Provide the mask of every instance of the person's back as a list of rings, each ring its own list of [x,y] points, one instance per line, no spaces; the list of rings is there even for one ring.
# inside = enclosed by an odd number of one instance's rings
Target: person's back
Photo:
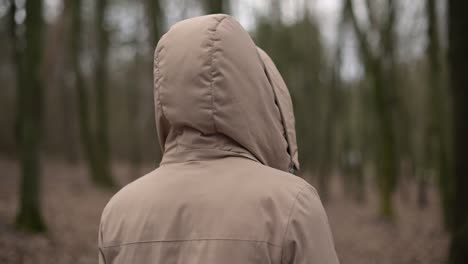
[[[103,212],[99,234],[100,263],[338,263],[326,215],[314,189],[302,179],[287,172],[299,168],[291,99],[281,76],[268,56],[256,46],[245,31],[232,17],[224,15],[212,15],[185,20],[175,25],[160,39],[155,54],[155,94],[156,120],[160,143],[165,151],[159,168],[123,188],[110,201]]]

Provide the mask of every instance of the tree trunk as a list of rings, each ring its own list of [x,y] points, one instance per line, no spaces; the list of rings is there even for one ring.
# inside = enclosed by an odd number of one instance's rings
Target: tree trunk
[[[335,62],[331,70],[330,86],[328,86],[327,97],[327,102],[325,111],[325,120],[323,136],[324,137],[322,145],[322,153],[319,167],[318,184],[319,190],[321,197],[324,202],[328,201],[329,191],[329,183],[331,179],[333,169],[335,168],[336,164],[335,160],[336,156],[334,152],[335,148],[334,133],[336,126],[338,111],[337,109],[339,104],[338,99],[338,91],[341,84],[340,75],[342,51],[342,47],[345,23],[344,15],[342,18],[337,28],[339,33],[334,58]],[[343,176],[347,177],[350,175],[345,175]]]
[[[72,91],[73,88],[68,80],[70,72],[70,62],[69,45],[63,45],[74,33],[70,29],[72,13],[72,1],[64,1],[64,9],[59,19],[58,23],[62,23],[65,25],[60,25],[61,38],[59,38],[60,44],[64,46],[58,54],[58,62],[55,68],[54,77],[58,83],[61,103],[63,111],[61,115],[62,121],[62,126],[64,137],[62,142],[63,146],[67,146],[65,152],[66,159],[69,164],[76,166],[78,162],[78,149],[76,133],[74,125],[75,123],[75,119],[71,117],[75,114],[73,110],[75,109],[74,98]]]
[[[146,0],[146,6],[147,13],[146,11],[147,20],[149,25],[151,46],[153,50],[154,50],[160,37],[162,33],[162,21],[164,21],[163,14],[164,16],[159,0]],[[157,142],[155,149],[155,154],[158,165],[162,157],[161,148]],[[153,63],[153,59],[144,62],[146,66],[148,62],[148,67],[152,75]],[[154,122],[154,118],[151,118],[151,129],[155,129]],[[151,104],[151,109],[153,106]]]
[[[17,27],[15,16],[17,9],[15,4],[15,0],[10,0],[9,17],[9,27],[13,50],[13,56],[16,86],[16,108],[14,130],[14,134],[17,145],[19,143],[21,127],[21,122],[24,109],[20,107],[23,97],[24,99],[23,92],[25,86],[24,82],[27,80],[22,77],[25,76],[24,69],[24,45],[24,37],[20,36]]]
[[[467,120],[468,112],[468,105],[466,101],[468,98],[468,36],[465,31],[468,27],[468,18],[466,14],[468,10],[468,2],[465,0],[449,0],[448,9],[448,20],[450,71],[450,84],[453,92],[454,134],[454,171],[453,178],[454,184],[453,217],[452,236],[450,254],[450,263],[455,264],[459,264],[466,263],[468,256],[468,212],[467,208],[468,194],[468,164],[466,161],[466,152],[468,149],[468,124]]]
[[[329,197],[329,183],[331,179],[333,169],[335,164],[334,145],[334,135],[337,113],[336,108],[338,104],[336,101],[337,97],[337,91],[339,83],[338,79],[339,69],[339,65],[336,65],[333,70],[332,77],[328,90],[327,100],[328,102],[324,120],[325,120],[322,147],[318,179],[318,185],[321,198],[325,203]],[[338,62],[340,60],[335,57]],[[341,53],[339,50],[337,54]]]
[[[374,86],[375,106],[377,111],[378,121],[378,127],[379,143],[377,149],[377,166],[378,180],[377,180],[380,193],[380,214],[386,219],[391,219],[393,216],[392,195],[394,191],[396,183],[397,164],[396,159],[394,130],[393,132],[391,109],[391,103],[385,93],[385,89],[381,70],[379,66],[375,66],[377,70],[373,78],[374,82]]]
[[[163,22],[162,15],[163,15],[161,7],[159,0],[146,0],[147,8],[147,16],[149,25],[150,33],[150,39],[152,43],[150,47],[155,48],[161,34],[162,28],[162,20]]]
[[[81,35],[82,31],[81,26],[81,12],[82,0],[72,0],[71,13],[72,18],[71,27],[70,45],[71,59],[72,69],[74,73],[74,85],[77,92],[78,120],[79,120],[80,134],[83,148],[90,173],[93,181],[100,186],[107,186],[108,184],[105,180],[101,180],[102,173],[99,164],[97,146],[91,128],[89,96],[83,78],[80,68],[80,51]]]
[[[140,96],[140,73],[140,55],[138,52],[135,56],[135,60],[133,69],[129,69],[128,83],[127,86],[128,120],[128,124],[129,131],[128,131],[130,142],[129,141],[130,155],[130,178],[134,179],[141,176],[141,164],[142,160],[141,149],[141,142],[139,133],[141,120],[139,108]]]
[[[18,82],[18,103],[17,107],[18,115],[18,144],[21,167],[22,180],[20,186],[20,199],[19,212],[16,219],[16,224],[18,228],[36,232],[44,231],[46,227],[42,219],[40,212],[40,146],[42,123],[43,90],[41,76],[40,72],[42,59],[43,24],[42,15],[42,1],[38,0],[26,0],[26,29],[25,33],[26,47],[23,55],[21,53],[17,75],[24,81]],[[13,32],[17,31],[13,27]],[[11,8],[13,13],[14,7]],[[23,66],[20,65],[24,62]]]
[[[429,164],[433,164],[433,168],[437,173],[442,204],[444,212],[444,220],[446,227],[449,227],[450,219],[449,209],[450,177],[448,162],[448,150],[446,141],[447,135],[447,129],[448,125],[446,121],[447,117],[444,111],[448,95],[443,92],[442,81],[442,62],[441,62],[437,14],[435,0],[427,0],[426,9],[428,24],[427,28],[428,44],[426,52],[430,64],[429,77],[429,93],[428,112],[432,118],[428,122],[426,139],[428,140],[425,145],[429,148],[424,153],[429,156],[424,160]],[[430,166],[425,167],[430,168]]]
[[[382,55],[382,57],[376,55],[372,53],[372,49],[367,40],[367,37],[358,24],[353,7],[352,0],[346,0],[345,5],[345,14],[351,20],[354,31],[357,37],[359,49],[365,65],[366,73],[370,76],[377,119],[377,126],[376,133],[378,136],[378,143],[376,149],[377,180],[380,196],[380,215],[386,219],[391,219],[393,216],[392,195],[395,189],[397,180],[398,166],[396,144],[397,143],[394,128],[394,119],[395,97],[391,90],[394,89],[392,80],[395,76],[393,66],[393,55],[394,43],[392,35],[395,18],[394,2],[390,0],[387,2],[389,9],[387,22],[383,28],[379,28],[379,33],[383,41],[382,45],[383,49],[378,55]],[[390,68],[386,67],[386,60],[391,60]],[[368,12],[372,14],[370,6]]]
[[[228,13],[229,13],[229,1],[227,0],[204,0],[205,8],[206,12],[209,14]]]
[[[387,110],[390,117],[390,124],[392,132],[393,142],[392,146],[393,152],[392,163],[393,171],[391,187],[393,193],[396,189],[401,176],[411,177],[412,172],[410,169],[414,161],[414,152],[411,146],[411,140],[410,138],[412,126],[409,117],[409,109],[405,99],[407,96],[407,91],[402,88],[397,62],[397,54],[398,46],[396,26],[397,16],[397,1],[393,0],[387,0],[384,7],[387,11],[387,18],[381,30],[382,42],[383,40],[382,51],[383,57],[381,60],[384,78],[384,89],[387,102]],[[372,1],[367,0],[368,3]]]
[[[107,65],[108,57],[109,33],[106,27],[105,18],[106,14],[107,0],[96,0],[96,15],[97,51],[95,63],[96,68],[95,81],[97,121],[96,130],[96,137],[97,169],[98,173],[93,174],[93,179],[97,184],[110,187],[114,185],[112,177],[110,152],[109,133],[109,129],[108,82]]]
[[[428,201],[427,192],[427,187],[428,175],[430,174],[428,169],[421,169],[418,176],[418,205],[420,209],[424,209],[427,205]]]

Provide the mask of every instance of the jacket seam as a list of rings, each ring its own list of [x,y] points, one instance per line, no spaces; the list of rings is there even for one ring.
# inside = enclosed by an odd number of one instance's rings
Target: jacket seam
[[[225,238],[202,238],[198,239],[180,239],[158,240],[150,240],[140,241],[130,242],[118,244],[102,246],[100,246],[100,249],[103,249],[117,247],[121,247],[131,245],[145,244],[158,243],[164,243],[183,242],[204,241],[228,241],[247,242],[262,243],[275,247],[280,247],[281,249],[281,245],[278,245],[274,243],[268,241],[258,240],[247,239]]]
[[[258,163],[261,165],[266,166],[259,161],[252,155],[246,152],[237,152],[230,150],[212,149],[208,149],[210,148],[204,149],[199,148],[197,149],[184,150],[177,153],[186,153],[190,152],[194,150],[214,150],[223,152],[224,154],[228,154],[235,155],[234,157],[246,159],[253,162]],[[164,161],[164,159],[161,161],[160,166],[161,167],[172,164],[182,164],[194,161],[202,161],[207,159],[199,158],[195,158],[185,161],[182,162],[178,161]]]
[[[164,117],[166,117],[163,106],[161,100],[161,84],[160,86],[161,78],[162,78],[161,75],[159,65],[159,54],[161,50],[164,47],[161,47],[161,49],[157,51],[156,52],[155,58],[156,64],[156,82],[155,87],[158,93],[157,97],[157,101],[158,105],[161,109],[161,115]]]
[[[103,251],[103,249],[106,247],[103,247],[99,246],[98,249],[99,247],[99,251],[102,257],[102,259],[104,262],[104,264],[107,264],[107,260],[105,255]]]
[[[294,209],[297,203],[299,197],[303,192],[307,185],[303,185],[298,192],[295,197],[290,209],[287,222],[283,236],[281,244],[281,252],[280,259],[281,263],[283,263],[284,251],[284,246],[286,237],[292,216]]]
[[[102,258],[102,259],[104,262],[104,264],[107,264],[107,261],[106,256],[103,251],[103,250],[100,246],[103,240],[103,235],[102,230],[103,226],[103,222],[101,221],[99,225],[98,236],[98,246],[99,254],[101,254]]]
[[[217,30],[220,25],[227,17],[226,15],[219,20],[218,20],[214,27],[211,31],[212,31],[212,36],[210,37],[211,43],[210,65],[211,70],[210,74],[211,74],[210,86],[211,102],[211,107],[213,126],[214,131],[217,132],[216,124],[215,119],[215,110],[214,103],[215,105],[214,90],[214,80],[216,72],[216,68],[214,67],[215,55],[216,51],[215,46],[215,42],[219,40],[215,38],[216,36]]]
[[[188,149],[184,150],[178,151],[178,153],[193,152],[191,151],[202,150],[213,150],[226,152],[230,153],[243,154],[249,154],[248,152],[244,152],[238,151],[229,150],[218,148],[212,148],[208,147],[204,148],[189,148],[189,145],[181,144],[179,144],[183,147],[185,147]]]

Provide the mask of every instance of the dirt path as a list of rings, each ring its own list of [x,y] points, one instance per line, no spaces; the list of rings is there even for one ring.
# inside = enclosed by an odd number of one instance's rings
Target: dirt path
[[[49,229],[46,235],[28,235],[14,230],[11,224],[15,216],[17,201],[17,187],[19,183],[18,170],[14,162],[0,159],[1,182],[0,182],[0,263],[62,264],[97,263],[96,241],[98,225],[101,211],[113,192],[99,191],[91,185],[83,167],[71,167],[62,163],[49,163],[44,167],[43,194],[43,213]],[[381,264],[390,263],[444,263],[447,245],[447,237],[440,225],[439,208],[436,194],[432,189],[429,196],[429,206],[424,210],[418,209],[414,202],[414,194],[406,203],[399,199],[395,199],[397,206],[397,224],[390,225],[377,219],[375,199],[370,191],[367,203],[361,205],[342,197],[339,184],[334,184],[331,198],[326,207],[334,235],[336,246],[341,262],[362,264],[371,263]],[[115,170],[121,183],[128,182],[128,168],[116,165]],[[150,167],[142,171],[151,171]]]

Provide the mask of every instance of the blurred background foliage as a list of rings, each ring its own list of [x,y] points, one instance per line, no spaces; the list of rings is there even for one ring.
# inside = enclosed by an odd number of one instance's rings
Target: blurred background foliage
[[[460,58],[466,58],[466,34],[461,34],[468,24],[459,10],[468,11],[463,0],[436,1],[432,0],[405,1],[401,0],[261,0],[255,1],[191,0],[0,0],[0,152],[5,159],[19,160],[22,178],[19,195],[16,223],[21,230],[46,231],[46,224],[41,217],[40,202],[41,161],[59,160],[71,167],[82,166],[87,168],[90,180],[100,188],[114,188],[119,185],[111,165],[117,163],[130,163],[130,180],[139,177],[145,164],[157,165],[161,157],[155,130],[152,85],[153,50],[160,36],[175,22],[186,18],[209,13],[228,13],[238,18],[258,45],[273,57],[288,86],[294,103],[302,175],[318,188],[324,202],[329,201],[333,181],[339,181],[347,198],[363,205],[368,199],[367,185],[376,193],[377,209],[375,215],[391,223],[395,221],[394,194],[398,191],[406,202],[413,193],[419,208],[426,208],[428,201],[428,189],[432,186],[438,189],[442,218],[446,228],[454,237],[451,254],[453,263],[459,263],[463,256],[457,254],[468,248],[467,198],[466,169],[460,160],[466,123],[462,111],[467,85],[462,76],[467,69]]]

